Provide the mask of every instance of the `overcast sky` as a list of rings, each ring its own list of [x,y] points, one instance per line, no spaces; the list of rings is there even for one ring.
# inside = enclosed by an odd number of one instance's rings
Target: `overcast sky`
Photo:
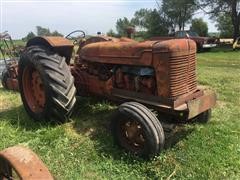
[[[23,0],[0,0],[0,6],[1,24],[0,31],[2,32],[6,30],[15,38],[21,38],[31,31],[36,32],[35,28],[37,25],[50,28],[50,30],[57,30],[65,35],[73,30],[80,29],[84,30],[88,34],[95,34],[99,31],[106,33],[110,29],[115,29],[116,19],[124,17],[132,18],[135,11],[141,8],[157,8],[155,0],[87,0]],[[207,16],[201,13],[196,16],[199,17],[203,17],[208,23],[210,32],[215,32],[216,30],[214,23],[209,20]]]

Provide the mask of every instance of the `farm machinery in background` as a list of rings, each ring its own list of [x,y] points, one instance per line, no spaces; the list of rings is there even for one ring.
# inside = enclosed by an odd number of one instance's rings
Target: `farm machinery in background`
[[[20,57],[21,47],[18,47],[14,44],[12,39],[10,35],[6,32],[2,33],[0,33],[0,60],[4,61],[3,62],[3,64],[1,64],[2,71],[2,75],[1,80],[2,78],[2,84],[5,89],[14,90],[18,90],[18,79],[17,81],[18,73],[18,62]]]

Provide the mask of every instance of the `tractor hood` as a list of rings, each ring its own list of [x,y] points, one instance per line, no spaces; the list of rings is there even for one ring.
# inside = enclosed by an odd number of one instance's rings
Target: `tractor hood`
[[[179,53],[188,54],[189,51],[196,52],[196,46],[194,41],[187,39],[178,39],[162,41],[150,41],[138,42],[133,40],[127,39],[129,40],[123,39],[125,40],[113,41],[101,42],[89,44],[83,47],[79,53],[81,59],[89,61],[105,63],[112,63],[129,64],[138,65],[141,61],[141,65],[151,65],[153,57],[153,54],[160,53]]]

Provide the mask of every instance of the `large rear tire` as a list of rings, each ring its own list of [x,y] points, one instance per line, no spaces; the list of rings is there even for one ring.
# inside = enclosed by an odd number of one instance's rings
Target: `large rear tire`
[[[120,105],[118,109],[114,115],[111,122],[111,128],[114,139],[116,143],[127,151],[136,155],[147,158],[152,157],[156,155],[163,149],[165,140],[163,128],[162,128],[161,124],[155,115],[148,108],[141,104],[136,102],[128,102]]]
[[[2,73],[2,78],[1,82],[4,89],[8,89],[7,84],[7,79],[9,76],[7,69],[4,69]]]
[[[68,119],[73,109],[76,99],[75,97],[76,89],[74,85],[74,79],[72,75],[68,66],[65,61],[65,58],[60,56],[44,47],[36,46],[29,47],[22,53],[19,64],[19,86],[22,100],[25,108],[28,114],[34,119],[39,121],[44,120],[53,120],[62,122]]]

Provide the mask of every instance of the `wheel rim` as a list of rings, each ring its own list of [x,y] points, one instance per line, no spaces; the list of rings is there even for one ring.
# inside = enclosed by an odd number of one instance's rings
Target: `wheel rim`
[[[140,123],[139,123],[135,120],[122,120],[120,124],[120,128],[118,133],[119,135],[119,139],[122,145],[128,150],[132,152],[138,153],[140,151],[144,148],[146,141],[146,140],[143,128]]]
[[[39,72],[33,67],[32,66],[28,66],[24,69],[22,79],[23,86],[23,90],[26,101],[29,107],[33,112],[38,113],[42,112],[44,108],[46,100],[45,94],[44,85]]]

